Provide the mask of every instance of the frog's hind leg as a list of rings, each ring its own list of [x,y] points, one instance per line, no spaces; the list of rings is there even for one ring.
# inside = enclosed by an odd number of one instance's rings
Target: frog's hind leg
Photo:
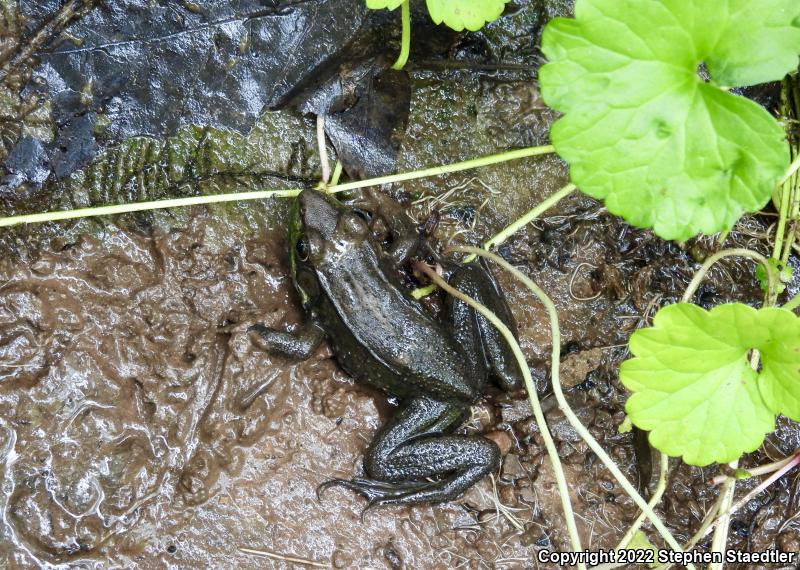
[[[364,463],[368,478],[328,481],[321,486],[322,490],[331,486],[344,486],[368,498],[368,508],[376,505],[434,503],[453,500],[486,475],[499,467],[500,452],[494,443],[481,437],[452,435],[442,435],[463,421],[467,407],[462,403],[444,403],[425,397],[420,397],[413,400],[390,421],[376,437],[367,452]]]
[[[473,365],[482,367],[497,380],[500,387],[508,391],[519,389],[524,385],[522,375],[510,346],[498,330],[485,318],[461,300],[447,297],[446,305],[456,339],[473,361]],[[481,260],[460,266],[452,275],[449,281],[451,285],[486,306],[516,335],[516,324],[504,294],[485,261]]]

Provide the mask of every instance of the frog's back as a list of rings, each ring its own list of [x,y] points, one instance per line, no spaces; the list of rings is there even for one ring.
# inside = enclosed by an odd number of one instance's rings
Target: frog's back
[[[466,356],[446,328],[420,307],[382,267],[374,248],[366,246],[348,251],[346,258],[317,271],[319,281],[326,294],[322,296],[327,307],[319,307],[318,316],[343,367],[354,377],[401,397],[427,393],[439,399],[474,400],[484,380],[481,371],[472,369]]]

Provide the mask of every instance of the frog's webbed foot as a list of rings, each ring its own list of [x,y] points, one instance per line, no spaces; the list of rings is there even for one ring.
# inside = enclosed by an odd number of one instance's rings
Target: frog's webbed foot
[[[365,457],[365,469],[369,478],[329,481],[320,486],[321,491],[333,486],[343,486],[365,496],[368,501],[367,509],[383,505],[403,505],[446,502],[455,499],[487,474],[499,467],[500,454],[496,444],[484,438],[471,436],[443,435],[463,418],[464,404],[440,402],[426,397],[419,397],[409,402],[383,429],[371,445]]]
[[[294,331],[280,331],[269,328],[261,324],[252,325],[248,330],[251,341],[254,345],[272,354],[277,354],[291,359],[302,360],[306,359],[318,348],[325,336],[324,331],[314,323],[308,323]]]
[[[400,483],[391,483],[372,479],[360,478],[354,478],[350,480],[344,479],[332,479],[324,482],[317,487],[317,496],[320,501],[325,491],[332,487],[343,487],[357,493],[367,499],[367,505],[361,514],[362,520],[365,514],[373,507],[385,504],[392,504],[403,497],[436,485],[436,482],[420,481],[412,481]]]

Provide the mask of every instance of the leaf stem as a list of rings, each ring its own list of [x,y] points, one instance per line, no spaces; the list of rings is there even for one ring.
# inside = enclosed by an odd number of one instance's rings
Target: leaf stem
[[[294,197],[300,193],[303,189],[288,189],[247,192],[240,192],[125,204],[95,207],[72,210],[58,211],[0,218],[0,227],[9,227],[21,224],[39,223],[73,219],[188,206],[239,201]],[[448,174],[492,165],[518,159],[552,153],[555,149],[550,145],[545,146],[530,147],[443,166],[331,186],[326,189],[331,193]]]
[[[715,263],[726,257],[737,256],[754,259],[763,265],[767,273],[769,285],[768,288],[770,292],[776,291],[779,280],[779,277],[766,257],[756,252],[742,248],[738,248],[720,251],[706,259],[702,266],[696,273],[694,277],[688,286],[682,298],[682,302],[689,303],[708,272]]]
[[[392,67],[395,70],[402,70],[405,66],[408,60],[410,52],[411,30],[410,5],[410,0],[404,0],[401,6],[402,34],[401,39],[401,51],[396,61]]]
[[[539,217],[561,200],[576,190],[576,186],[570,183],[553,194],[491,238],[484,244],[484,249],[489,250],[498,246],[505,242],[510,236],[519,231],[528,224]]]
[[[800,456],[800,449],[791,455],[779,461],[758,466],[758,467],[745,469],[750,477],[754,477],[772,473],[782,468]],[[717,485],[721,484],[730,479],[736,479],[736,477],[732,477],[725,475],[716,476],[712,481],[712,483]]]
[[[330,185],[334,186],[338,184],[343,171],[343,165],[341,160],[337,160],[330,181]]]
[[[786,226],[789,219],[789,211],[793,201],[794,196],[792,180],[789,179],[781,185],[780,198],[779,219],[776,229],[775,242],[773,250],[772,258],[778,260],[782,259],[784,239],[786,235]]]
[[[796,173],[800,170],[800,155],[795,157],[795,158],[783,178],[779,182],[778,186],[782,186]]]
[[[666,490],[667,484],[667,477],[669,462],[669,456],[664,453],[660,453],[660,458],[659,477],[656,488],[647,505],[652,509],[659,503]],[[622,550],[626,548],[636,533],[640,528],[646,518],[646,514],[642,511],[634,523],[628,530],[616,548],[616,550]]]
[[[104,206],[71,210],[49,212],[0,218],[0,227],[9,227],[20,224],[29,224],[101,216],[179,207],[238,201],[257,200],[279,197],[293,197],[298,195],[303,189],[293,189],[289,190],[273,190],[200,196],[116,205]]]
[[[710,526],[705,531],[706,536],[713,527],[720,525],[727,526],[724,519],[728,518],[745,505],[754,497],[766,489],[792,469],[800,465],[800,452],[797,452],[768,478],[748,493],[729,508],[724,510]]]
[[[518,159],[548,154],[552,154],[555,150],[552,145],[529,147],[447,165],[434,167],[405,173],[390,175],[366,180],[347,183],[329,187],[329,192],[339,192],[386,184],[398,183],[422,178],[439,176],[492,165]]]
[[[563,393],[559,378],[560,350],[560,330],[557,311],[553,302],[542,289],[523,273],[500,257],[482,249],[473,247],[453,247],[450,251],[457,251],[482,256],[492,260],[525,284],[546,307],[550,320],[552,340],[551,375],[553,391],[555,395],[560,409],[570,423],[589,447],[601,460],[625,491],[644,513],[672,549],[683,553],[683,549],[661,520],[619,469],[611,458],[593,437],[571,409]],[[694,570],[694,566],[689,563],[688,568]]]
[[[730,480],[725,483],[721,492],[721,500],[719,504],[719,509],[723,514],[720,516],[706,528],[703,536],[707,536],[714,526],[719,525],[715,528],[710,549],[712,553],[717,552],[722,553],[723,559],[726,551],[730,525],[730,513],[728,512],[733,501],[735,492],[736,480]],[[724,563],[713,563],[709,565],[709,570],[722,570]],[[732,469],[738,468],[739,459],[729,464]]]
[[[537,394],[529,367],[520,347],[513,334],[503,322],[487,308],[470,297],[452,287],[433,270],[424,263],[418,262],[414,267],[424,273],[437,285],[452,296],[461,300],[473,307],[491,322],[507,341],[514,354],[523,376],[530,403],[550,460],[558,488],[572,549],[576,552],[582,551],[581,543],[571,502],[569,487],[558,454],[557,449],[548,428]],[[553,358],[554,366],[557,374],[559,357],[558,350],[554,350]],[[581,563],[579,567],[585,569],[585,564]],[[554,347],[559,345],[554,341]]]
[[[793,297],[790,301],[783,305],[783,308],[793,311],[795,309],[799,306],[800,306],[800,293],[799,293]]]

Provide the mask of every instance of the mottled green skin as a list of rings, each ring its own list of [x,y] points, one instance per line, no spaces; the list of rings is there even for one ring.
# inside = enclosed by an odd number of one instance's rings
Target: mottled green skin
[[[406,292],[396,278],[395,261],[371,238],[368,224],[354,211],[317,191],[305,191],[297,200],[289,234],[291,263],[294,281],[308,319],[308,325],[295,337],[258,326],[254,327],[256,341],[266,348],[296,357],[312,350],[325,335],[343,369],[355,378],[402,400],[401,408],[379,433],[365,455],[365,469],[369,478],[326,483],[344,485],[367,496],[371,504],[406,504],[447,501],[456,497],[500,464],[498,446],[483,437],[452,435],[481,394],[491,372],[507,390],[521,386],[521,379],[508,347],[490,324],[460,301],[447,303],[448,323],[437,320]],[[510,313],[502,293],[488,270],[481,263],[458,267],[451,278],[451,283],[483,302],[514,328]]]

